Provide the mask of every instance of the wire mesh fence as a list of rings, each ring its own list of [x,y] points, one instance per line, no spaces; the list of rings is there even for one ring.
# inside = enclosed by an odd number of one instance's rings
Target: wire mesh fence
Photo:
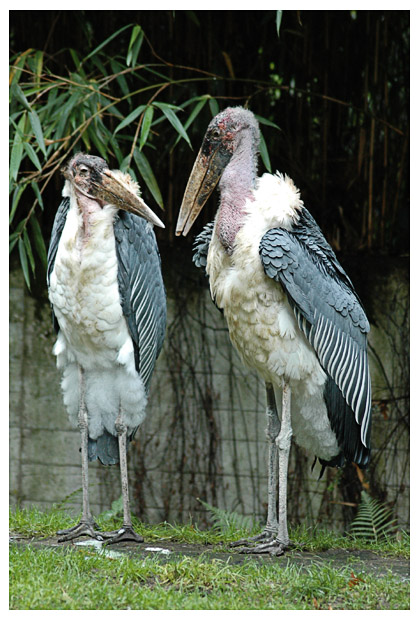
[[[168,260],[165,276],[168,292],[168,326],[164,348],[153,379],[147,417],[129,450],[130,479],[134,512],[147,522],[195,520],[204,526],[209,525],[209,514],[199,499],[219,508],[264,520],[267,506],[267,448],[265,434],[265,386],[255,373],[244,367],[231,345],[223,316],[211,302],[206,281],[191,265]],[[397,266],[381,279],[375,274],[376,284],[371,291],[374,313],[369,341],[373,389],[372,461],[368,470],[363,472],[350,464],[342,469],[327,469],[321,480],[319,463],[312,471],[313,457],[294,444],[291,453],[288,483],[289,518],[292,523],[320,524],[339,530],[347,528],[354,517],[363,489],[393,508],[400,527],[409,527],[408,308],[408,285],[404,269]],[[80,488],[79,433],[69,427],[59,387],[60,379],[51,351],[54,340],[48,305],[36,302],[22,287],[21,275],[17,271],[12,278],[11,297],[11,416],[11,502],[44,506],[65,501],[69,509],[80,510],[80,496],[73,492]],[[93,510],[106,510],[120,495],[119,469],[92,464],[90,477]]]

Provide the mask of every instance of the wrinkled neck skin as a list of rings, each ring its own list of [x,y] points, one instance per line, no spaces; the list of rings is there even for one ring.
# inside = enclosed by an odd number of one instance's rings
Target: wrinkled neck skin
[[[226,252],[231,255],[233,251],[236,235],[242,226],[245,215],[245,204],[247,200],[254,200],[253,193],[256,181],[256,155],[251,139],[251,133],[246,133],[243,137],[232,157],[221,178],[219,186],[221,198],[216,223],[216,233]]]
[[[89,241],[92,234],[93,222],[96,214],[101,213],[103,205],[101,202],[89,197],[75,189],[75,196],[80,214],[82,218],[82,228],[80,230],[77,241],[77,245],[81,253]]]

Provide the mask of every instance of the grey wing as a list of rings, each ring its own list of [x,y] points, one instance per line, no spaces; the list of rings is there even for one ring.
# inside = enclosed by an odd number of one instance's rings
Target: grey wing
[[[67,216],[70,205],[70,198],[66,197],[62,201],[56,213],[52,230],[47,259],[47,285],[49,286],[51,274],[53,270],[58,247]]]
[[[312,221],[301,222],[292,232],[279,228],[269,230],[263,237],[260,244],[260,255],[265,273],[282,285],[294,310],[299,326],[314,349],[321,365],[328,376],[325,391],[325,397],[331,424],[346,458],[365,466],[369,458],[371,418],[371,386],[367,353],[367,334],[370,328],[367,318],[351,283],[316,224]]]
[[[133,342],[136,368],[140,375],[148,393],[153,370],[163,344],[166,326],[166,296],[162,277],[160,257],[153,228],[142,218],[120,210],[114,224],[114,229],[118,262],[118,283],[122,307]]]
[[[65,197],[60,204],[55,217],[53,226],[51,236],[47,259],[47,285],[49,288],[51,275],[53,271],[57,252],[62,233],[70,206],[70,198]],[[53,324],[55,330],[58,334],[59,326],[56,318],[53,312]]]
[[[212,222],[207,224],[199,235],[195,238],[193,246],[193,262],[195,266],[202,269],[206,272],[207,260],[208,251],[210,242],[212,237],[214,226],[214,222]]]

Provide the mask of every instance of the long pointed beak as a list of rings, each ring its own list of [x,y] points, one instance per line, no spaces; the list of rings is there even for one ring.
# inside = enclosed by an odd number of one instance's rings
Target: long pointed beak
[[[186,236],[190,230],[192,226],[218,182],[225,166],[226,162],[218,156],[217,150],[210,156],[205,155],[202,148],[198,154],[188,181],[177,222],[175,234]]]
[[[134,192],[113,172],[106,168],[102,173],[100,183],[95,183],[95,193],[100,199],[113,204],[119,208],[133,213],[145,219],[154,225],[162,228],[166,228],[163,223],[138,195]]]

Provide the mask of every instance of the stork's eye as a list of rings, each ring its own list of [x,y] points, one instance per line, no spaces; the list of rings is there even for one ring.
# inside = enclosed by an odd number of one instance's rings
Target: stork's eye
[[[220,129],[216,127],[217,128],[213,128],[211,131],[210,137],[215,139],[219,138],[221,134]]]
[[[89,170],[87,166],[83,165],[82,165],[80,166],[79,167],[78,172],[81,177],[86,178],[89,174]]]

